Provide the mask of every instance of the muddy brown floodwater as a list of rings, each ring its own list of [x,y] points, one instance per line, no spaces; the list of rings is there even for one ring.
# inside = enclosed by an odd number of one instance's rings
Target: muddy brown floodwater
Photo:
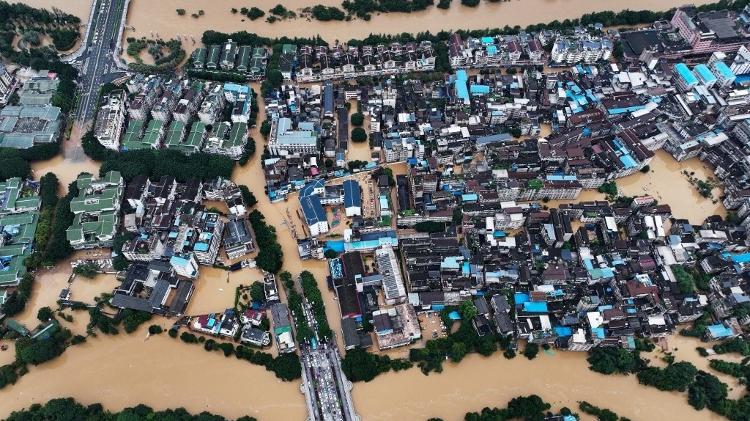
[[[207,411],[233,418],[250,415],[262,420],[304,420],[305,408],[298,382],[281,382],[263,368],[235,358],[225,358],[217,353],[204,351],[201,346],[184,344],[164,334],[148,338],[144,328],[130,335],[123,334],[91,338],[84,344],[72,347],[54,361],[35,367],[17,383],[0,391],[0,416],[4,417],[11,411],[26,407],[33,403],[41,403],[56,397],[71,396],[84,403],[101,402],[107,409],[118,410],[141,402],[158,409],[183,407],[194,413]]]
[[[251,21],[238,13],[233,15],[230,9],[254,6],[266,11],[278,4],[278,0],[257,0],[251,4],[236,0],[162,0],[156,1],[132,0],[130,4],[125,37],[158,36],[167,39],[182,36],[185,48],[189,51],[195,48],[190,36],[198,43],[203,32],[209,29],[228,32],[244,30],[271,37],[311,37],[319,35],[329,42],[344,41],[354,38],[361,38],[371,34],[430,31],[434,33],[442,30],[495,28],[507,25],[526,25],[578,17],[583,14],[597,11],[630,9],[635,10],[656,8],[664,10],[684,4],[684,0],[609,0],[513,0],[495,3],[484,1],[474,8],[461,6],[459,2],[454,2],[447,11],[432,7],[424,11],[412,13],[393,13],[374,15],[370,21],[356,19],[349,22],[322,22],[300,18],[269,23],[263,18]],[[21,2],[37,7],[57,7],[66,12],[78,15],[83,21],[87,21],[91,0],[22,0]],[[341,0],[289,0],[283,3],[285,7],[298,13],[304,8],[320,4],[341,7]],[[692,0],[694,4],[710,3],[712,0]],[[186,9],[185,16],[177,16],[176,9]],[[190,16],[204,10],[204,15],[196,19]]]
[[[465,412],[478,411],[485,407],[504,406],[512,398],[522,395],[537,394],[557,409],[565,406],[577,411],[577,401],[585,400],[595,405],[613,410],[620,415],[635,420],[717,420],[721,418],[707,411],[696,411],[688,405],[686,394],[663,392],[640,385],[634,376],[605,376],[589,370],[585,353],[565,352],[548,353],[542,351],[532,362],[521,356],[509,361],[499,354],[485,358],[475,354],[468,356],[458,365],[446,361],[443,373],[425,376],[417,369],[381,375],[369,383],[357,383],[353,390],[355,407],[364,421],[416,420],[438,417],[452,421],[462,420]]]
[[[283,383],[260,367],[182,344],[163,335],[147,339],[144,329],[130,335],[100,336],[73,348],[54,361],[34,368],[15,385],[0,391],[0,415],[56,397],[71,396],[86,404],[98,401],[113,410],[142,403],[158,408],[182,406],[195,413],[205,410],[231,417],[249,414],[265,420],[301,420],[305,418],[304,401],[297,382]],[[439,416],[449,420],[460,420],[465,412],[500,405],[517,395],[537,393],[557,407],[576,408],[576,401],[584,399],[634,419],[672,419],[695,420],[717,419],[712,413],[695,411],[687,405],[685,395],[657,391],[639,385],[634,377],[604,376],[588,371],[585,354],[560,352],[553,355],[542,353],[532,362],[520,357],[510,362],[499,355],[488,358],[470,356],[458,367],[447,362],[444,374],[423,376],[417,369],[384,375],[369,383],[358,383],[353,390],[355,405],[363,420],[408,420]],[[268,36],[321,36],[330,42],[365,36],[370,33],[394,33],[449,29],[474,29],[532,23],[576,17],[591,11],[652,8],[656,4],[650,0],[516,0],[498,3],[482,2],[478,8],[461,7],[457,1],[447,12],[434,8],[420,13],[376,15],[370,22],[306,22],[300,19],[270,24],[263,21],[245,22],[228,10],[251,5],[231,0],[163,0],[159,1],[131,0],[127,36],[149,36],[152,31],[167,39],[181,34],[188,50],[194,48],[189,36],[198,42],[204,29],[227,31],[245,30]],[[301,228],[296,200],[271,204],[265,194],[259,153],[245,166],[236,168],[233,179],[254,191],[268,223],[276,228],[284,253],[284,268],[296,275],[302,270],[310,270],[319,282],[332,330],[341,333],[338,304],[324,282],[328,273],[325,261],[300,261],[290,227]],[[678,164],[661,151],[651,164],[652,174],[635,174],[617,183],[625,194],[648,193],[673,206],[673,213],[697,223],[712,213],[724,214],[723,208],[700,197],[678,171],[686,166],[703,180],[710,174],[699,161]],[[217,311],[233,305],[235,287],[261,278],[258,269],[246,269],[232,274],[204,267],[188,311],[193,314]],[[33,327],[39,307],[54,306],[60,290],[66,286],[71,267],[66,263],[39,274],[28,309],[17,318]],[[62,156],[32,165],[37,178],[49,171],[56,172],[64,187],[83,171],[98,172],[98,164],[83,157],[78,146],[79,133],[65,148]],[[90,0],[24,0],[32,6],[56,7],[87,20]],[[111,289],[114,279],[105,276],[89,281],[74,281],[73,295],[88,299]],[[284,5],[293,10],[319,3],[338,6],[339,0],[306,1],[292,0]],[[87,314],[76,311],[71,328],[77,333],[84,332]],[[694,344],[680,344],[678,358],[695,359]],[[657,6],[662,9],[681,5],[684,0],[661,0]],[[266,10],[277,4],[277,0],[259,0],[252,5]],[[601,197],[595,192],[585,192],[578,200],[589,200]],[[0,353],[0,362],[10,361],[11,350]],[[196,20],[188,15],[204,9],[206,15]],[[176,8],[186,8],[188,17],[177,17]],[[253,130],[259,150],[263,139]],[[705,368],[706,360],[695,361]]]

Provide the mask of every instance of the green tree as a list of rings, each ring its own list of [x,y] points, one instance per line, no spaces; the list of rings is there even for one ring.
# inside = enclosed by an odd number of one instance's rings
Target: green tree
[[[260,132],[267,140],[271,130],[271,123],[267,120],[266,120],[261,123]]]
[[[265,303],[266,299],[265,295],[264,286],[262,282],[256,281],[251,284],[250,296],[252,301],[261,304]]]
[[[355,126],[362,126],[364,122],[364,116],[361,112],[356,112],[351,115],[350,120],[352,125]]]
[[[352,130],[351,135],[351,140],[354,142],[365,142],[367,139],[367,134],[365,130],[361,127],[356,127]]]
[[[40,308],[37,313],[37,319],[43,322],[47,322],[47,321],[51,320],[54,314],[50,307],[45,306]]]
[[[539,350],[539,346],[535,343],[531,342],[527,343],[524,349],[523,354],[526,358],[530,360],[534,359],[537,355]]]
[[[587,360],[590,365],[589,368],[594,371],[604,374],[627,374],[635,371],[639,366],[639,359],[637,355],[621,348],[609,347],[597,347],[589,351],[589,355]]]
[[[465,344],[461,342],[454,342],[451,346],[450,350],[448,354],[450,359],[454,362],[460,362],[464,358],[468,351]]]

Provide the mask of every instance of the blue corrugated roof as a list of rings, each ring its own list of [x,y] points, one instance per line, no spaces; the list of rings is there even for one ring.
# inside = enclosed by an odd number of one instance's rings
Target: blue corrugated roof
[[[470,92],[473,94],[489,94],[490,90],[490,87],[486,85],[472,84],[470,87]]]
[[[555,332],[558,336],[563,337],[571,336],[572,334],[572,328],[565,326],[555,326],[554,328]]]
[[[515,304],[522,304],[529,301],[529,295],[525,293],[520,292],[516,292],[514,295],[514,300]]]
[[[455,83],[456,95],[460,98],[464,100],[469,100],[469,94],[468,90],[467,85],[468,76],[465,70],[458,70],[456,73],[456,79]]]

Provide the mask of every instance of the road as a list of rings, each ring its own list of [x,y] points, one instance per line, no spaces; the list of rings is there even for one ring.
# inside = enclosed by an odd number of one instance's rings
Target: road
[[[85,42],[85,50],[73,63],[80,69],[79,82],[79,104],[76,114],[76,120],[80,123],[86,123],[94,117],[100,87],[122,76],[124,72],[117,65],[116,57],[120,42],[119,37],[122,24],[127,0],[96,0],[97,4]]]

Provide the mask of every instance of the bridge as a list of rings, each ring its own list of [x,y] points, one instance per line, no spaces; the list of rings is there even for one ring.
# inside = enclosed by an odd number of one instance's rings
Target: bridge
[[[305,395],[308,412],[308,420],[315,421],[360,421],[354,409],[351,393],[352,386],[343,373],[340,356],[335,340],[320,343],[318,336],[317,323],[313,315],[309,302],[304,297],[303,306],[304,317],[315,333],[316,339],[313,343],[301,343],[302,381],[301,389]]]

